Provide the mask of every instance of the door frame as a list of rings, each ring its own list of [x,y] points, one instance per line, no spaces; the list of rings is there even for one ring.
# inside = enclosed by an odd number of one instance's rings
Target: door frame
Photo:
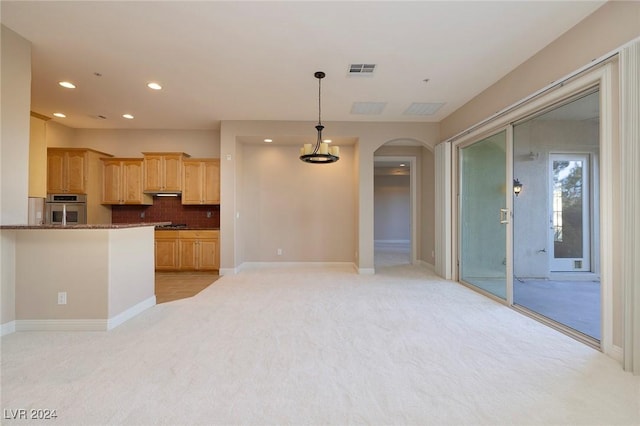
[[[552,232],[548,233],[549,261],[549,273],[584,272],[592,272],[593,256],[593,230],[592,221],[595,220],[592,209],[593,203],[592,162],[591,153],[573,152],[550,152],[548,162],[548,197],[548,213],[553,216],[553,194],[555,190],[553,180],[553,161],[565,157],[578,159],[584,161],[583,172],[583,196],[582,207],[583,255],[581,259],[587,264],[580,269],[556,269],[559,262],[555,260],[555,239]],[[567,258],[564,263],[578,260],[578,258]],[[551,216],[550,221],[553,229],[553,219]]]

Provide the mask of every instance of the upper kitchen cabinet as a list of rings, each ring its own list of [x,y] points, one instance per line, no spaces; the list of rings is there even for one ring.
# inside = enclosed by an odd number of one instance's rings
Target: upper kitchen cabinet
[[[131,158],[102,158],[102,204],[138,204],[149,205],[153,204],[152,196],[143,192],[143,159]]]
[[[91,191],[91,187],[99,187],[100,177],[99,173],[100,157],[111,157],[111,155],[102,152],[81,148],[47,148],[47,193],[62,193],[85,194]]]
[[[29,189],[28,193],[29,197],[46,198],[47,190],[47,178],[46,174],[47,168],[46,122],[49,118],[33,112],[31,112],[30,123],[29,161]]]
[[[183,160],[190,157],[188,154],[175,152],[155,152],[153,153],[143,153],[144,157],[144,191],[157,193],[160,192],[181,192],[182,188],[182,168]]]
[[[197,205],[209,204],[213,205],[220,204],[220,159],[190,159],[183,161],[183,181],[182,204],[199,204]]]

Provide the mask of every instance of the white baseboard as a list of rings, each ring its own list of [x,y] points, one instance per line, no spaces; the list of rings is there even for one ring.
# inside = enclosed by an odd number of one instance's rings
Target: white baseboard
[[[307,268],[333,268],[355,270],[355,265],[351,262],[245,262],[237,268],[238,272],[263,269],[284,269]]]
[[[110,319],[59,319],[37,320],[16,320],[15,323],[14,331],[108,331],[118,326],[156,304],[156,297],[154,295]]]
[[[108,320],[104,319],[65,319],[63,320],[16,320],[16,331],[20,332],[25,331],[107,331]]]
[[[430,271],[435,272],[435,265],[430,264],[427,262],[423,260],[417,260],[417,264],[420,266],[430,270]]]
[[[0,334],[0,336],[2,336],[13,333],[16,331],[16,323],[15,321],[11,321],[1,325]]]
[[[396,245],[400,244],[405,245],[409,245],[411,241],[408,239],[401,239],[397,240],[374,240],[374,244],[387,244]]]
[[[238,268],[220,268],[219,270],[219,274],[220,276],[229,275],[234,275],[238,273],[239,272]]]
[[[112,318],[109,319],[107,323],[107,330],[110,330],[118,326],[146,310],[156,305],[156,296],[154,295],[147,299],[135,305]]]
[[[375,273],[375,268],[358,268],[358,274],[363,275],[374,275]]]
[[[615,345],[611,346],[611,350],[606,353],[609,356],[622,364],[624,356],[623,348]]]

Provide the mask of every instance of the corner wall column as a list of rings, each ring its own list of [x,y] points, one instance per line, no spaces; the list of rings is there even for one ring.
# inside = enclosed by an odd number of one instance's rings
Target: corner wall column
[[[452,213],[451,200],[451,177],[452,159],[451,154],[452,150],[452,146],[451,142],[444,142],[435,146],[435,243],[435,272],[440,276],[446,279],[452,279],[452,234],[451,230],[452,222],[451,211]]]
[[[624,297],[623,338],[623,359],[624,369],[640,376],[640,262],[640,217],[638,213],[640,209],[640,142],[640,125],[638,117],[640,117],[640,42],[636,42],[621,50],[620,72],[621,96],[621,171],[622,201],[622,240]]]

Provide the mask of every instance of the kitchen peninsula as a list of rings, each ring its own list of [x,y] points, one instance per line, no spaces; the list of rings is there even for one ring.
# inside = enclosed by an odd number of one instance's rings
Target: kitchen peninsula
[[[9,252],[2,253],[4,258],[12,258],[14,265],[14,273],[7,277],[3,272],[3,279],[13,280],[15,291],[15,331],[46,330],[110,330],[143,311],[155,305],[154,272],[154,226],[167,224],[161,223],[85,225],[62,226],[58,225],[32,225],[0,226],[2,239],[8,242]]]

